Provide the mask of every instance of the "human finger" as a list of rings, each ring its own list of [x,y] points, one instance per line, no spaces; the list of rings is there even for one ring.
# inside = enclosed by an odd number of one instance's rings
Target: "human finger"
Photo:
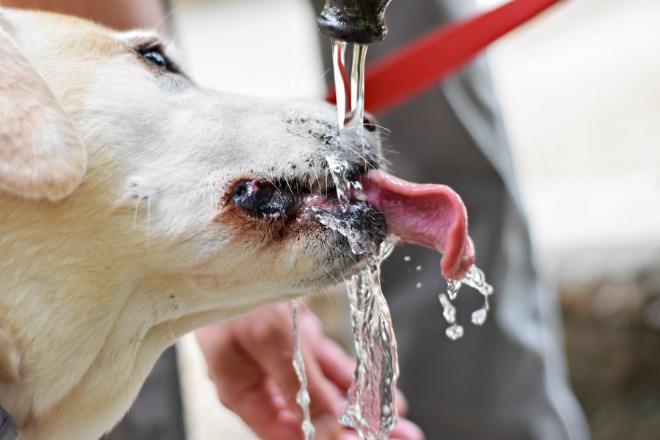
[[[310,415],[316,430],[316,439],[330,439],[336,436],[340,428],[338,418],[343,402],[344,391],[327,378],[319,363],[314,349],[329,339],[322,333],[319,323],[312,314],[301,308],[299,323],[299,332],[300,350],[303,358],[307,381],[307,389],[310,399]],[[260,362],[265,372],[276,383],[288,405],[292,410],[300,413],[296,398],[300,389],[300,382],[292,366],[293,346],[291,317],[287,308],[282,307],[268,319],[262,320],[250,332],[245,344],[246,350]]]

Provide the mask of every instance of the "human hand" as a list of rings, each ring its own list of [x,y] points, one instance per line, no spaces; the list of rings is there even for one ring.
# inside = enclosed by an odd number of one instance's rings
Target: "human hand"
[[[228,408],[238,414],[259,437],[266,440],[292,440],[303,439],[300,410],[295,400],[300,385],[292,365],[293,344],[291,311],[289,305],[277,304],[263,307],[243,317],[197,330],[196,335],[209,367],[209,375],[216,386],[220,400]],[[347,440],[360,439],[356,432],[339,426],[338,417],[345,404],[346,392],[351,382],[355,363],[335,342],[323,335],[321,328],[315,316],[305,308],[301,307],[299,318],[300,345],[305,364],[311,401],[310,412],[318,440]],[[424,436],[419,428],[402,417],[390,435],[391,440],[422,440]],[[405,414],[407,405],[402,395],[397,393],[397,406],[400,416]]]

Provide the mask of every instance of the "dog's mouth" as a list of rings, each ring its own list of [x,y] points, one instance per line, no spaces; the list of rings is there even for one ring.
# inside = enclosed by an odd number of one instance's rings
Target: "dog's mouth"
[[[404,181],[381,171],[347,173],[348,185],[344,192],[345,198],[340,197],[334,185],[307,185],[294,181],[274,181],[266,179],[241,180],[234,185],[230,201],[251,217],[273,219],[270,230],[275,231],[278,223],[283,231],[290,225],[313,223],[331,229],[343,237],[342,241],[350,247],[354,254],[361,254],[366,249],[371,251],[390,233],[404,241],[436,249],[444,254],[441,263],[443,275],[449,279],[461,279],[474,261],[474,252],[471,240],[467,234],[467,216],[465,207],[459,196],[451,189],[443,185],[419,184]]]
[[[367,202],[359,184],[366,174],[363,169],[357,168],[346,175],[347,187],[341,197],[332,178],[320,179],[313,183],[296,180],[275,180],[262,178],[238,180],[231,190],[230,202],[252,218],[270,220],[271,228],[273,224],[278,223],[283,226],[306,221],[311,221],[334,230],[347,239],[354,253],[362,253],[354,241],[362,241],[364,249],[371,248],[378,245],[385,239],[387,232],[385,217],[377,208]]]

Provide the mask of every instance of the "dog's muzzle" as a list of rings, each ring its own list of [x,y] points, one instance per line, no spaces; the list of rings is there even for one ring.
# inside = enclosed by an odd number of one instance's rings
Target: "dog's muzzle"
[[[384,215],[370,204],[357,198],[355,192],[351,191],[347,194],[349,201],[348,207],[341,207],[336,189],[332,187],[311,189],[294,182],[275,182],[265,179],[255,179],[253,180],[242,180],[236,183],[232,190],[230,201],[250,217],[257,218],[282,220],[286,223],[299,219],[316,219],[327,226],[327,220],[330,216],[349,229],[359,232],[364,239],[377,244],[385,240],[387,228]]]

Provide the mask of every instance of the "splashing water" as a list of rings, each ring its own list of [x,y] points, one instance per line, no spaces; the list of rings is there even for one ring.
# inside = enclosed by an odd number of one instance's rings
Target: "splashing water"
[[[386,240],[378,250],[366,231],[356,229],[349,223],[321,210],[314,212],[321,223],[345,236],[348,240],[353,253],[357,255],[368,255],[367,268],[346,283],[351,309],[351,322],[357,362],[353,381],[347,395],[347,405],[340,418],[340,422],[355,429],[364,440],[387,438],[397,419],[397,415],[394,400],[398,370],[396,344],[389,310],[380,286],[380,261],[393,247],[393,240]],[[364,73],[367,45],[353,45],[353,55],[350,79],[350,108],[351,116],[350,127],[344,127],[347,112],[346,97],[349,83],[345,62],[347,44],[340,41],[333,41],[333,59],[337,102],[338,126],[340,130],[353,129],[357,139],[362,139],[364,114]],[[348,192],[351,185],[361,190],[358,182],[349,182],[346,176],[348,165],[345,160],[329,155],[326,159],[337,191],[340,208],[345,212],[349,206]]]
[[[454,280],[447,280],[447,293],[440,293],[439,300],[443,308],[443,316],[450,326],[446,330],[446,334],[449,339],[454,340],[460,339],[464,333],[464,328],[456,322],[456,309],[452,302],[456,299],[460,289],[463,284],[470,286],[479,292],[484,298],[484,303],[482,307],[472,313],[471,318],[473,324],[479,326],[483,325],[486,321],[488,312],[490,308],[489,303],[489,297],[493,292],[492,286],[487,283],[483,272],[473,264],[468,270],[464,278],[460,281]]]
[[[327,163],[335,186],[338,199],[341,210],[345,211],[348,209],[350,201],[349,200],[348,194],[350,183],[346,177],[346,174],[348,170],[348,162],[344,159],[339,158],[328,154],[325,158]]]
[[[302,410],[302,421],[301,425],[305,440],[314,440],[315,430],[311,420],[309,407],[310,403],[310,398],[307,386],[307,379],[304,362],[301,354],[298,326],[298,300],[292,300],[293,318],[293,366],[299,381],[300,387],[295,400]]]
[[[398,373],[396,346],[389,310],[380,286],[380,260],[393,248],[392,241],[383,243],[379,254],[367,231],[355,229],[347,222],[324,210],[312,208],[312,212],[322,224],[346,237],[354,255],[369,255],[367,269],[352,278],[347,284],[351,310],[351,318],[357,361],[353,382],[348,392],[347,405],[340,419],[340,423],[353,427],[366,440],[386,438],[397,420],[394,398]],[[345,65],[347,43],[333,39],[333,60],[339,130],[355,130],[356,138],[362,140],[364,113],[364,73],[367,45],[354,44],[350,83]],[[350,202],[348,197],[350,186],[361,189],[359,182],[349,182],[346,176],[348,164],[345,160],[329,155],[326,160],[335,186],[340,208],[344,212],[349,208]],[[309,430],[309,398],[300,349],[296,342],[294,346],[294,364],[301,386],[297,400],[304,413],[302,425],[306,440],[314,437],[313,427]],[[294,302],[294,342],[297,341],[297,306]],[[347,109],[352,113],[349,127],[345,127]],[[347,93],[350,89],[350,109],[347,105]]]
[[[380,262],[383,255],[389,252],[393,242],[387,241],[382,245],[380,254],[370,256],[367,269],[352,277],[347,284],[351,310],[351,320],[354,343],[357,356],[357,363],[353,380],[348,392],[348,402],[340,418],[341,423],[356,430],[364,440],[385,439],[398,419],[394,399],[398,374],[397,347],[389,310],[380,286]]]
[[[380,262],[393,248],[395,240],[393,236],[381,244],[379,251],[366,231],[356,229],[348,222],[339,219],[333,215],[319,210],[315,212],[321,223],[345,236],[349,242],[353,253],[368,256],[366,268],[346,283],[351,310],[351,324],[357,360],[353,381],[347,393],[347,404],[340,418],[340,423],[355,429],[364,440],[386,439],[398,418],[394,400],[398,372],[397,349],[389,310],[380,285]],[[327,157],[330,171],[335,184],[342,209],[349,206],[348,187],[355,184],[349,182],[345,175],[348,168],[346,163],[333,157]]]
[[[351,223],[326,211],[312,207],[311,211],[322,224],[346,237],[354,254],[367,256],[366,268],[346,283],[351,309],[351,324],[357,360],[353,381],[347,393],[347,403],[339,422],[356,430],[364,440],[386,439],[398,418],[394,399],[398,374],[397,348],[389,310],[380,286],[380,263],[394,247],[395,237],[388,237],[379,248],[371,239],[367,231],[355,228]],[[294,303],[294,363],[301,385],[297,400],[303,411],[303,430],[307,439],[312,439],[314,434],[309,431],[307,415],[309,400],[299,347],[297,343],[297,309]],[[348,168],[345,163],[332,158],[327,158],[340,201],[340,209],[348,209],[348,187],[355,183],[349,183],[345,176]]]

